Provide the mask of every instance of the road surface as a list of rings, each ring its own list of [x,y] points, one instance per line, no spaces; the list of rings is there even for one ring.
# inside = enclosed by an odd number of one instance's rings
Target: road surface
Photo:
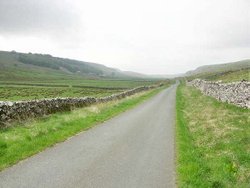
[[[96,126],[88,131],[79,134],[66,141],[46,150],[15,165],[1,172],[0,173],[0,187],[3,188],[100,188],[170,188],[175,187],[174,143],[175,103],[176,85],[173,85],[142,104],[129,111],[125,112],[106,122]]]

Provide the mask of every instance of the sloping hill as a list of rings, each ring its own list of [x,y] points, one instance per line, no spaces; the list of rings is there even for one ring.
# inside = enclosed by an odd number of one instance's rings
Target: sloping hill
[[[209,65],[198,67],[197,69],[190,71],[189,71],[184,75],[189,79],[200,78],[204,79],[213,80],[232,81],[246,80],[250,80],[250,59],[246,60],[223,64]]]
[[[197,69],[190,71],[189,70],[186,74],[186,76],[196,75],[199,74],[212,73],[219,72],[234,71],[243,69],[250,68],[250,59],[246,60],[244,60],[235,62],[222,64],[208,65],[202,66],[197,68]]]
[[[42,54],[37,54],[27,53],[29,54],[22,53],[18,53],[14,51],[10,52],[0,51],[0,80],[29,80],[31,79],[35,80],[40,79],[69,79],[74,78],[78,79],[83,78],[101,78],[124,79],[140,78],[144,78],[147,76],[140,74],[132,74],[128,72],[117,70],[119,69],[110,68],[100,64],[86,62],[63,58],[54,57],[50,55]]]

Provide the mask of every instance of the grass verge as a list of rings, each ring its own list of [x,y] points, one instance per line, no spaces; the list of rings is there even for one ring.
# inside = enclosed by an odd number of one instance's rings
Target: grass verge
[[[7,167],[16,163],[21,160],[33,155],[58,142],[61,142],[70,137],[80,132],[88,129],[99,123],[109,119],[114,116],[131,108],[146,100],[160,92],[164,88],[159,88],[153,90],[135,95],[118,101],[114,101],[106,103],[99,104],[84,108],[73,110],[75,111],[54,114],[48,117],[42,118],[14,126],[15,127],[4,129],[0,129],[0,171]]]
[[[176,109],[176,121],[177,165],[177,182],[179,187],[229,187],[246,188],[250,186],[250,110],[245,109],[224,103],[219,102],[212,98],[201,94],[201,92],[194,88],[185,86],[182,84],[177,88]]]

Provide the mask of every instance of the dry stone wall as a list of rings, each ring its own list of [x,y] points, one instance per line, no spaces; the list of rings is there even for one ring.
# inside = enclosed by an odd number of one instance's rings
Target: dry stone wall
[[[89,106],[96,103],[102,103],[120,99],[130,96],[139,92],[146,91],[160,86],[156,85],[154,86],[145,86],[136,88],[117,94],[113,94],[113,95],[101,98],[86,97],[82,98],[55,98],[51,99],[33,100],[29,101],[9,102],[0,102],[0,127],[5,127],[9,125],[11,121],[18,120],[24,120],[29,118],[40,117],[46,115],[64,111],[69,111],[75,108],[84,107]]]
[[[203,94],[214,97],[215,98],[220,101],[229,103],[245,108],[250,108],[250,82],[245,81],[228,83],[214,82],[210,81],[206,81],[198,79],[196,79],[189,82],[187,83],[188,85],[193,86],[199,89]]]

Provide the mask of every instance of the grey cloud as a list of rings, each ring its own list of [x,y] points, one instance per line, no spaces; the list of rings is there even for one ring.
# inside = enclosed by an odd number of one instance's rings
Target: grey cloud
[[[203,22],[202,25],[205,25],[205,28],[201,32],[207,36],[210,43],[210,47],[215,49],[220,48],[250,48],[250,15],[249,10],[250,6],[250,2],[246,0],[246,1],[229,0],[227,3],[223,2],[222,1],[219,7],[216,3],[212,3],[214,10],[213,8],[209,14],[208,10],[202,15],[202,19],[199,20]]]
[[[67,2],[58,0],[51,1],[49,0],[40,0],[42,1],[34,0],[0,0],[0,35],[4,36],[13,35],[22,35],[29,36],[27,35],[38,36],[48,36],[54,39],[59,37],[66,36],[63,38],[67,40],[67,36],[72,35],[70,36],[76,37],[80,33],[82,28],[77,27],[81,24],[80,17],[68,6]]]
[[[243,48],[250,47],[250,34],[249,36],[250,30],[250,22],[249,22],[245,21],[247,22],[238,22],[234,23],[226,24],[223,26],[216,27],[211,31],[210,35],[213,36],[214,40],[214,48],[218,47],[219,48],[233,48],[238,47]],[[250,21],[250,15],[249,17],[249,21]]]
[[[155,0],[128,0],[124,1],[120,0],[31,0],[0,0],[0,50],[12,50],[28,52],[37,52],[48,53],[58,56],[100,63],[113,67],[147,73],[178,73],[205,64],[229,62],[249,58],[250,50],[250,0],[244,0]]]

